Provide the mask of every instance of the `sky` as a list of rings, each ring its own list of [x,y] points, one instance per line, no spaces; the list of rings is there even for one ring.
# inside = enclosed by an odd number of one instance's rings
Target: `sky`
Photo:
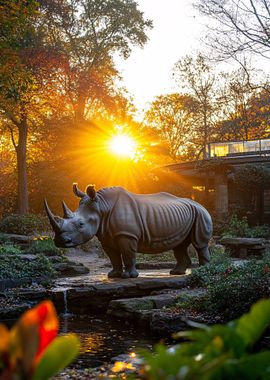
[[[175,63],[184,55],[195,53],[200,49],[200,39],[205,29],[201,18],[192,6],[192,0],[137,0],[138,5],[140,10],[144,12],[146,18],[153,20],[153,29],[147,32],[149,40],[143,49],[139,48],[133,48],[130,56],[127,60],[117,57],[116,62],[117,67],[121,74],[123,79],[123,84],[134,98],[135,105],[141,110],[158,95],[177,91],[177,86],[172,77],[172,70]]]

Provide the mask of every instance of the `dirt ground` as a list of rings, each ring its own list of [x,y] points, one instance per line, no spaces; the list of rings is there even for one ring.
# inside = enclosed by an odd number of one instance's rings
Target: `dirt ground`
[[[91,274],[100,274],[107,273],[110,269],[110,262],[108,258],[104,252],[97,238],[94,238],[89,242],[81,246],[74,248],[65,249],[64,254],[68,259],[77,263],[81,263],[89,269]]]

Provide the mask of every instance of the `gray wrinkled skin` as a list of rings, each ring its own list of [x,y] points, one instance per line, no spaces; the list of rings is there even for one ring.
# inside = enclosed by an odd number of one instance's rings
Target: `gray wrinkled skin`
[[[74,185],[74,193],[81,198],[78,209],[73,213],[63,204],[65,219],[53,216],[45,202],[45,207],[49,218],[55,232],[55,244],[60,247],[73,247],[92,239],[96,234],[112,264],[113,269],[109,272],[108,276],[125,278],[138,276],[135,264],[135,253],[139,252],[152,254],[159,253],[172,249],[177,262],[175,268],[171,270],[170,274],[184,274],[186,270],[191,264],[187,251],[188,245],[192,243],[198,254],[200,266],[208,263],[210,259],[208,248],[208,243],[212,234],[212,220],[206,209],[199,204],[191,200],[174,196],[168,193],[144,194],[134,194],[120,187],[103,188],[96,192],[93,186],[88,186],[85,194]]]

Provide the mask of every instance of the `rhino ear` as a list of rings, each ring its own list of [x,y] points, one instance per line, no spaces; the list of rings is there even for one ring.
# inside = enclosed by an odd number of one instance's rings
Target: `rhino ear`
[[[95,185],[88,185],[86,189],[86,192],[89,197],[91,200],[95,200],[96,198],[96,196]]]

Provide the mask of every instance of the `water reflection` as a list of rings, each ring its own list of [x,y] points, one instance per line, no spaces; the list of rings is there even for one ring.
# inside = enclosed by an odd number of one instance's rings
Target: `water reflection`
[[[153,337],[149,336],[143,329],[140,329],[129,323],[122,320],[116,320],[104,315],[98,316],[63,316],[60,320],[60,333],[74,332],[78,334],[81,342],[81,353],[77,361],[73,363],[73,367],[80,368],[96,367],[104,364],[110,362],[112,358],[121,354],[129,354],[139,348],[151,348],[156,341]]]

